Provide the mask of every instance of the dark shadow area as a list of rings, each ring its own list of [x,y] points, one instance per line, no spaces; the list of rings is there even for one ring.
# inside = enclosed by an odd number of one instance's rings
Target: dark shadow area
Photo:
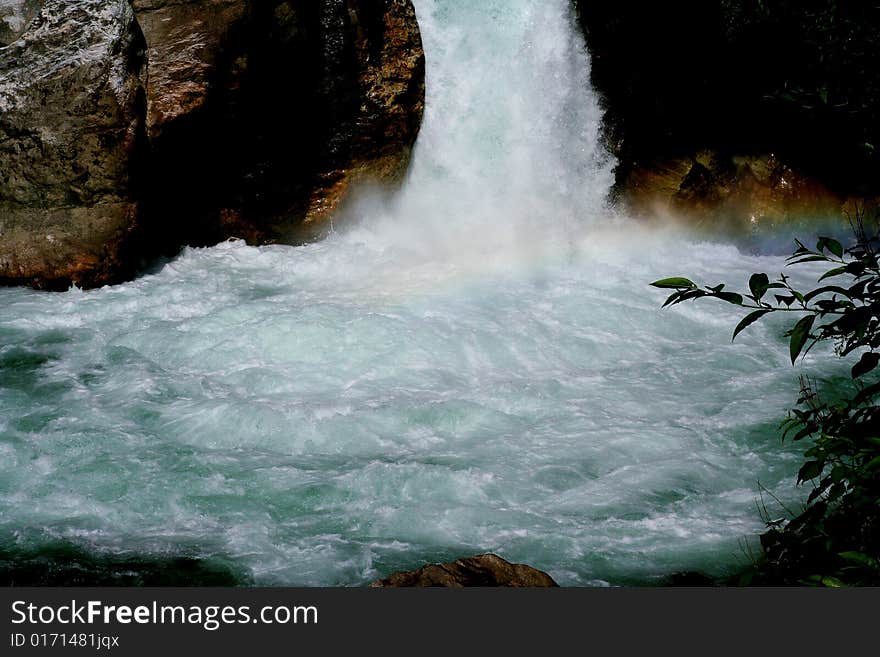
[[[608,144],[621,159],[621,168],[653,158],[686,156],[700,149],[736,152],[775,153],[822,180],[838,193],[866,196],[880,193],[880,39],[880,5],[859,0],[682,0],[666,3],[644,3],[628,0],[611,3],[576,0],[592,57],[592,80],[605,101]]]
[[[221,47],[204,106],[164,126],[152,140],[138,197],[143,198],[138,252],[144,255],[140,269],[151,268],[150,258],[175,255],[180,246],[210,246],[230,237],[239,237],[251,243],[292,242],[291,236],[305,215],[311,195],[323,173],[346,167],[361,127],[358,122],[362,91],[360,87],[348,13],[339,3],[256,2],[245,17],[233,26]]]
[[[47,546],[19,551],[0,549],[0,586],[157,586],[180,587],[210,586],[223,587],[246,586],[252,584],[250,573],[226,560],[183,556],[167,556],[124,554],[105,554],[91,553],[70,543],[59,542]]]

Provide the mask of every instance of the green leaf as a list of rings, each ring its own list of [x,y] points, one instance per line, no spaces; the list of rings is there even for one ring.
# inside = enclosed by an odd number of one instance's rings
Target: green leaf
[[[867,287],[868,280],[863,280],[852,285],[848,290],[848,296],[853,299],[860,299],[864,297],[866,287]]]
[[[849,290],[838,286],[831,285],[829,286],[824,286],[813,290],[804,296],[804,299],[808,302],[822,294],[839,294],[851,298],[853,293]]]
[[[663,289],[693,289],[697,288],[696,284],[686,278],[680,277],[674,277],[652,282],[651,286]]]
[[[798,478],[798,482],[801,483],[817,478],[821,473],[824,468],[824,463],[819,461],[809,461],[800,468]]]
[[[764,309],[755,311],[746,316],[737,326],[733,334],[732,341],[735,341],[736,337],[746,328],[757,321],[765,315],[771,312],[773,312],[772,309]]]
[[[842,481],[846,478],[846,469],[842,466],[836,466],[832,471],[831,475],[831,479],[834,483],[838,483]]]
[[[810,332],[816,319],[815,315],[810,315],[801,319],[792,330],[790,344],[790,353],[792,364],[795,363],[810,335]]]
[[[861,276],[864,272],[867,267],[866,263],[857,260],[850,262],[846,265],[846,271],[851,274],[857,277]]]
[[[758,300],[762,298],[769,288],[770,284],[769,277],[763,273],[757,273],[752,275],[749,281],[749,287],[754,297]]]
[[[838,482],[831,487],[828,493],[827,499],[830,504],[841,498],[846,492],[846,486],[842,482]]]
[[[682,289],[672,294],[663,306],[664,308],[669,305],[676,305],[685,301],[703,297],[709,294],[697,289]]]
[[[876,395],[880,394],[880,383],[875,383],[858,392],[853,399],[853,405],[857,406],[869,400],[873,400]]]
[[[828,588],[845,588],[846,584],[839,579],[831,576],[826,576],[821,579],[822,585]]]
[[[787,265],[793,265],[812,262],[828,261],[828,257],[821,255],[811,255],[813,256],[808,256],[795,260],[791,260]]]
[[[735,293],[723,292],[719,292],[713,295],[722,300],[735,305],[743,305],[744,299],[742,295]]]
[[[880,363],[880,353],[872,352],[865,352],[862,356],[860,360],[852,369],[851,374],[853,379],[856,379],[874,370]]]
[[[793,442],[797,442],[814,434],[818,431],[817,427],[813,425],[808,425],[797,432],[792,439]]]
[[[808,505],[812,504],[815,500],[819,499],[824,494],[827,487],[822,484],[815,488],[810,494],[807,501]]]
[[[875,558],[860,552],[851,551],[839,553],[839,556],[848,561],[866,566],[873,569],[880,569],[880,564]]]
[[[837,276],[847,272],[847,267],[843,266],[830,270],[821,276],[817,281],[820,282],[829,278]]]
[[[827,237],[820,237],[817,246],[817,250],[820,251],[827,250],[839,258],[843,256],[844,250],[842,244],[837,240]]]

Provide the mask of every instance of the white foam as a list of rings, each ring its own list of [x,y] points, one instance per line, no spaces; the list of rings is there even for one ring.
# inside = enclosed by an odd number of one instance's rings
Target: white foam
[[[0,370],[0,541],[26,545],[61,536],[97,549],[228,555],[250,569],[259,583],[352,585],[420,562],[490,551],[549,570],[564,584],[620,583],[695,568],[717,573],[739,564],[741,537],[762,529],[753,503],[758,481],[791,501],[797,452],[780,446],[774,426],[793,401],[797,374],[786,361],[778,323],[757,324],[732,345],[728,339],[739,314],[711,303],[660,312],[664,295],[647,284],[662,276],[684,274],[714,282],[743,283],[751,271],[780,269],[779,259],[746,257],[731,246],[690,242],[677,235],[644,232],[604,209],[611,164],[598,146],[599,108],[587,84],[588,61],[566,0],[417,0],[428,57],[428,111],[409,181],[390,204],[368,199],[353,207],[354,227],[307,247],[249,247],[237,241],[188,251],[157,273],[118,287],[55,295],[0,289],[0,357],[41,354],[46,360]]]

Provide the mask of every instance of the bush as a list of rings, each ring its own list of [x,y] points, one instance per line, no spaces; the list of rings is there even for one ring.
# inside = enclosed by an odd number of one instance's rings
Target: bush
[[[880,379],[880,240],[875,233],[868,237],[862,221],[855,223],[855,244],[847,249],[837,240],[821,237],[813,250],[800,242],[787,264],[823,263],[829,266],[813,290],[797,291],[786,274],[773,281],[764,272],[750,277],[748,292],[730,292],[724,284],[702,288],[687,278],[676,277],[653,282],[654,287],[673,290],[663,307],[710,297],[751,311],[734,328],[733,338],[770,313],[791,313],[798,319],[786,333],[792,365],[818,343],[832,343],[834,357],[860,356],[851,371],[852,386],[844,395],[828,401],[812,380],[802,376],[800,397],[780,427],[783,440],[806,441],[805,460],[798,474],[798,485],[812,485],[805,510],[784,523],[768,523],[769,529],[761,538],[763,556],[739,583],[838,585],[880,585]]]

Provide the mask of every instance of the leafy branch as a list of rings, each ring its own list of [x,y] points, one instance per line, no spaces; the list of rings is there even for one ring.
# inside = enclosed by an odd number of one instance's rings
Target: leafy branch
[[[833,266],[818,279],[819,283],[831,279],[850,278],[849,283],[824,285],[804,293],[794,288],[789,277],[783,274],[773,283],[765,273],[754,273],[749,280],[749,292],[729,292],[724,284],[702,288],[689,279],[682,277],[668,278],[651,283],[655,288],[675,290],[664,303],[663,308],[702,298],[715,298],[753,311],[743,318],[734,330],[733,341],[744,330],[770,313],[791,312],[805,314],[786,335],[790,340],[790,355],[793,364],[804,351],[804,347],[809,343],[807,351],[818,342],[830,340],[834,342],[836,352],[841,358],[863,347],[869,348],[853,371],[853,378],[858,378],[880,366],[880,356],[873,351],[880,346],[880,261],[873,240],[861,242],[846,251],[838,240],[822,236],[813,251],[796,240],[797,249],[787,262],[788,266],[816,262],[824,262]],[[773,301],[767,301],[767,294],[774,290]],[[831,321],[819,323],[828,317]]]
[[[880,366],[880,267],[876,237],[867,237],[859,220],[856,245],[845,249],[838,240],[822,236],[813,250],[796,240],[796,251],[788,258],[787,266],[824,262],[829,267],[818,279],[816,289],[805,291],[797,290],[785,274],[772,281],[764,272],[751,275],[748,292],[731,292],[723,284],[702,287],[685,277],[668,278],[651,283],[656,288],[673,290],[663,307],[710,297],[750,311],[734,328],[733,339],[760,319],[774,313],[796,313],[802,315],[786,333],[792,365],[819,342],[832,342],[837,356],[842,358],[861,350],[862,354],[850,371],[854,384],[852,395],[826,402],[811,379],[802,375],[798,403],[781,425],[783,440],[800,441],[810,438],[812,443],[804,453],[806,459],[798,474],[798,484],[812,483],[806,510],[781,529],[775,522],[763,539],[772,536],[765,547],[766,554],[799,576],[801,582],[832,586],[848,583],[880,583],[880,389],[880,381],[870,375]],[[822,571],[818,574],[800,572],[807,566]]]

